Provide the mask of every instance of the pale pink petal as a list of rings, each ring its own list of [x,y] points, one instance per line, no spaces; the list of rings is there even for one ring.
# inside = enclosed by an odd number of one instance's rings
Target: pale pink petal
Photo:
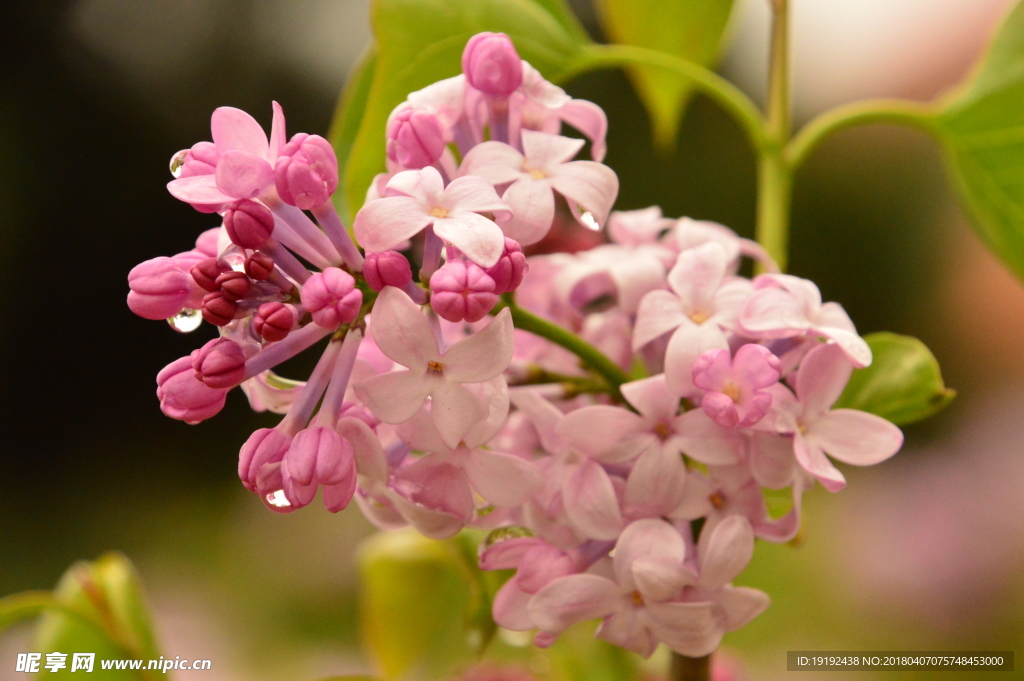
[[[807,440],[803,435],[798,433],[794,437],[794,450],[797,462],[807,471],[813,475],[829,492],[838,492],[846,486],[845,476],[831,464],[820,446]]]
[[[435,383],[431,392],[431,415],[443,442],[450,448],[454,449],[474,424],[487,416],[487,409],[478,397],[457,382],[443,380]]]
[[[263,157],[242,151],[228,151],[223,154],[217,165],[215,176],[218,189],[226,195],[236,199],[256,199],[266,187],[274,183],[274,173],[273,168]]]
[[[793,481],[796,470],[793,442],[789,436],[755,432],[751,434],[748,444],[749,450],[749,463],[752,474],[759,484],[770,489],[779,489],[788,485]]]
[[[211,130],[214,143],[221,153],[233,150],[243,151],[265,159],[268,152],[268,142],[265,132],[256,120],[249,114],[239,109],[232,107],[218,107],[211,116]]]
[[[466,211],[480,213],[490,212],[495,213],[498,220],[506,219],[509,215],[500,215],[509,212],[509,206],[502,202],[491,183],[484,178],[471,176],[455,178],[444,190],[442,198],[442,205],[450,211]]]
[[[562,437],[557,434],[557,425],[565,415],[553,404],[542,397],[533,389],[524,387],[515,389],[509,392],[510,401],[522,412],[526,414],[536,430],[544,450],[553,453],[564,451],[568,447]]]
[[[693,384],[693,367],[697,360],[707,350],[728,348],[728,343],[724,333],[717,324],[709,323],[698,325],[685,318],[682,323],[673,334],[666,349],[665,360],[665,375],[670,389],[679,395],[692,395],[698,392]]]
[[[403,196],[415,198],[425,205],[427,210],[436,207],[444,191],[444,182],[438,170],[430,165],[420,170],[407,170],[396,173],[387,183],[384,193],[385,197],[392,197]]]
[[[750,522],[746,517],[738,515],[730,515],[722,521],[709,533],[703,533],[699,541],[698,552],[700,568],[698,581],[699,585],[710,591],[726,584],[739,575],[752,558],[754,547],[754,535]]]
[[[657,647],[659,642],[647,625],[648,618],[644,608],[640,607],[626,607],[604,619],[595,634],[596,638],[606,641],[621,648],[632,651],[645,658],[649,658]]]
[[[429,410],[425,407],[419,410],[412,418],[399,425],[396,430],[399,437],[414,450],[430,453],[448,453],[453,450],[441,439]]]
[[[566,162],[573,158],[585,144],[584,140],[571,138],[530,130],[522,130],[522,137],[525,161],[528,167],[546,171]]]
[[[419,532],[429,538],[439,540],[446,539],[458,533],[465,525],[464,521],[457,516],[446,512],[429,509],[409,501],[392,490],[388,488],[385,492],[389,500],[405,520]]]
[[[388,475],[388,466],[378,438],[364,421],[358,418],[348,417],[339,420],[336,431],[352,445],[354,452],[357,472],[361,475],[380,482],[386,482]]]
[[[626,513],[634,517],[657,517],[666,516],[674,511],[685,499],[686,470],[682,458],[677,449],[656,443],[648,448],[640,457],[634,466],[627,481],[624,496],[624,504]]]
[[[538,628],[546,632],[559,633],[577,622],[607,616],[620,608],[623,600],[618,586],[606,578],[590,574],[577,574],[556,579],[538,592],[529,602],[528,611],[533,621]]]
[[[562,489],[563,504],[570,521],[578,530],[590,538],[609,540],[617,538],[623,526],[623,520],[612,483],[607,473],[596,461],[587,458],[578,468],[575,473],[563,480]]]
[[[618,306],[626,313],[632,315],[636,313],[640,302],[648,292],[664,288],[665,270],[662,259],[652,247],[634,249],[627,258],[612,263],[608,271],[615,284]]]
[[[634,437],[644,429],[644,423],[641,417],[625,409],[604,405],[593,405],[574,410],[566,415],[557,426],[556,432],[582,454],[596,458],[605,463],[619,463],[630,460],[640,454],[646,440],[638,440]]]
[[[661,290],[656,290],[650,292],[643,297],[640,302],[633,334],[632,346],[635,351],[667,332],[679,326],[687,317],[683,311],[680,299],[672,292]]]
[[[514,348],[513,325],[509,309],[505,308],[494,317],[484,329],[459,341],[450,347],[441,358],[444,364],[444,374],[448,379],[462,383],[477,383],[491,380],[507,368],[511,361]]]
[[[804,409],[805,426],[809,426],[818,416],[825,413],[838,399],[850,378],[853,366],[841,348],[834,344],[822,344],[810,351],[803,359],[797,372],[795,382],[796,394]]]
[[[591,140],[591,155],[594,161],[601,162],[604,158],[606,151],[605,139],[608,127],[607,117],[601,107],[587,100],[572,99],[560,107],[557,112],[561,119],[578,130]]]
[[[716,242],[710,242],[700,246],[683,251],[668,275],[668,282],[673,291],[679,296],[685,309],[692,313],[701,313],[708,317],[714,313],[715,296],[725,277],[729,264],[728,256],[723,246]]]
[[[759,338],[783,338],[803,334],[811,325],[805,315],[802,307],[796,297],[784,290],[777,288],[766,288],[754,292],[744,304],[739,317],[739,325],[748,336]]]
[[[509,145],[494,141],[486,141],[475,146],[468,152],[463,160],[459,171],[460,175],[471,175],[481,177],[495,185],[513,182],[524,175],[522,168],[524,160],[523,155]]]
[[[637,588],[634,578],[633,563],[643,557],[674,563],[682,570],[682,562],[685,556],[685,546],[683,538],[673,526],[661,519],[641,519],[630,524],[620,535],[616,544],[613,559],[613,565],[616,579],[624,591],[629,592]]]
[[[648,418],[668,421],[675,417],[679,409],[680,398],[669,389],[664,373],[658,375],[620,385],[620,391],[625,398],[639,413]]]
[[[805,437],[822,447],[827,454],[840,461],[854,465],[863,466],[876,464],[889,458],[899,450],[903,443],[903,435],[898,427],[881,417],[866,412],[849,409],[839,409],[826,414],[816,421],[808,430]]]
[[[554,197],[549,180],[537,180],[526,177],[516,181],[507,188],[502,196],[502,201],[510,207],[512,215],[509,220],[501,222],[500,226],[505,235],[525,246],[538,242],[547,234],[553,223],[555,212]]]
[[[565,197],[591,213],[599,225],[604,225],[618,195],[619,183],[617,176],[608,166],[592,161],[576,161],[560,165],[551,170],[550,178],[551,186]]]
[[[278,102],[272,101],[273,117],[267,158],[273,165],[276,160],[282,147],[286,144],[287,139],[284,113],[282,108]]]
[[[844,352],[855,367],[862,368],[870,365],[872,361],[872,353],[869,345],[856,332],[834,327],[815,326],[813,331],[818,334],[832,339]]]
[[[651,629],[655,635],[671,649],[678,653],[691,657],[701,657],[711,654],[718,646],[724,633],[723,624],[716,615],[714,602],[686,602],[650,603],[647,607]]]
[[[709,515],[715,510],[709,497],[719,489],[719,485],[705,477],[700,472],[690,471],[687,475],[684,491],[683,500],[669,516],[675,520],[691,520]]]
[[[495,596],[492,605],[492,613],[495,623],[504,628],[513,631],[525,631],[537,628],[526,608],[533,595],[525,593],[518,586],[517,581],[514,576],[504,584]]]
[[[464,438],[467,448],[476,448],[489,442],[505,426],[509,412],[509,394],[507,384],[503,376],[499,375],[489,381],[478,383],[471,383],[466,385],[467,389],[477,395],[488,410],[487,417],[474,425],[467,433]]]
[[[820,290],[812,281],[791,275],[783,274],[770,274],[758,278],[769,279],[792,293],[800,303],[806,314],[815,315],[819,312],[822,305]]]
[[[716,601],[723,609],[726,617],[724,625],[727,632],[741,628],[767,609],[771,602],[770,597],[762,591],[745,587],[723,587],[716,595]]]
[[[437,236],[455,246],[479,266],[486,268],[493,266],[504,252],[504,234],[495,222],[476,213],[470,212],[456,211],[443,218],[436,218],[434,222],[434,231]]]
[[[428,362],[438,360],[437,342],[428,322],[416,304],[402,291],[393,287],[385,287],[375,302],[372,313],[370,327],[371,335],[379,350],[392,360],[411,369],[415,369],[421,375],[425,372]]]
[[[479,566],[481,570],[493,570],[514,569],[518,567],[521,561],[528,551],[539,546],[548,546],[544,540],[534,537],[515,537],[511,539],[499,541],[484,550],[480,557]]]
[[[669,600],[679,594],[683,587],[692,584],[692,574],[678,561],[657,556],[642,556],[633,561],[632,572],[633,579],[641,595],[646,602],[660,602]]]
[[[393,248],[421,231],[434,220],[423,207],[422,203],[416,198],[396,196],[377,199],[367,202],[356,215],[353,226],[354,234],[358,243],[368,252],[382,252]]]
[[[232,202],[234,199],[220,191],[217,187],[215,175],[198,175],[173,180],[168,183],[167,187],[172,196],[187,203],[198,204],[215,205]]]
[[[532,494],[540,489],[544,483],[535,465],[521,458],[508,454],[486,450],[473,450],[463,468],[472,488],[483,498],[496,506],[505,508],[522,505]]]
[[[403,370],[371,377],[354,386],[354,390],[359,398],[373,413],[377,417],[386,423],[395,424],[403,423],[413,417],[423,404],[430,392],[430,383],[419,373]]]
[[[700,409],[693,409],[679,416],[673,421],[674,429],[677,434],[673,440],[687,456],[699,462],[711,465],[728,465],[737,463],[742,455],[744,444],[741,436],[735,429],[725,428],[717,424]]]

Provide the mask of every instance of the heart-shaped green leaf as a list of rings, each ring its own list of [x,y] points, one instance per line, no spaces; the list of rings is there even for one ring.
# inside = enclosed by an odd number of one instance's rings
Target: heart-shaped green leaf
[[[732,9],[733,0],[601,0],[597,4],[602,24],[610,39],[618,43],[656,50],[706,66],[712,66],[718,55],[720,43]],[[629,74],[650,116],[655,143],[662,149],[673,148],[681,118],[693,89],[678,75],[661,69],[634,67],[629,70]]]
[[[873,354],[873,363],[865,368],[855,370],[843,393],[833,408],[851,408],[876,414],[897,425],[904,425],[924,419],[941,410],[955,397],[955,391],[946,387],[943,382],[938,362],[928,348],[918,339],[886,332],[865,335]]]

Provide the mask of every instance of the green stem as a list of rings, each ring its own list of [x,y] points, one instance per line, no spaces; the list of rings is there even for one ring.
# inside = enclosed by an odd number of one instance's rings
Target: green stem
[[[596,348],[569,331],[516,305],[511,294],[505,294],[491,313],[495,314],[505,307],[510,309],[515,328],[527,331],[550,341],[568,350],[577,356],[590,368],[602,376],[607,381],[614,397],[621,397],[618,389],[620,385],[629,381],[630,377],[610,359]]]
[[[795,169],[802,165],[810,155],[825,138],[832,134],[851,127],[870,124],[897,124],[916,128],[935,135],[938,128],[934,120],[935,108],[933,104],[899,99],[875,99],[855,102],[824,112],[806,124],[788,145],[785,153],[787,161],[791,168]]]
[[[627,45],[615,44],[602,45],[596,44],[585,47],[582,56],[569,66],[559,79],[564,81],[579,74],[608,67],[648,66],[663,69],[683,76],[698,90],[713,100],[735,119],[745,131],[753,147],[759,150],[765,147],[767,141],[764,118],[750,98],[737,87],[712,71],[696,63],[654,50]]]
[[[707,681],[710,677],[710,656],[706,656],[698,658],[688,657],[672,652],[670,671],[668,681]]]

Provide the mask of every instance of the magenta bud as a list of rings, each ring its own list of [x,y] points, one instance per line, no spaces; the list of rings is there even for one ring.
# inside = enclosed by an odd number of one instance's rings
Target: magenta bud
[[[245,273],[232,270],[221,274],[215,280],[218,289],[223,293],[225,298],[232,302],[236,302],[248,296],[251,287],[251,283],[248,277]]]
[[[244,264],[244,270],[247,275],[255,281],[263,281],[269,278],[273,274],[274,268],[274,260],[268,255],[261,252],[256,252],[247,257]]]
[[[365,259],[363,273],[368,285],[374,290],[378,292],[382,291],[385,286],[393,286],[397,288],[402,288],[412,280],[412,274],[411,267],[407,259],[400,253],[396,251],[386,251],[374,253],[367,253]]]
[[[195,243],[195,250],[208,257],[216,257],[218,254],[218,243],[221,229],[218,227],[209,229],[201,233]]]
[[[325,203],[337,189],[338,181],[338,162],[334,151],[329,142],[320,136],[300,133],[292,137],[291,141],[282,148],[275,165],[275,181],[278,194],[284,202],[304,210],[310,210]]]
[[[211,257],[203,260],[198,263],[191,268],[190,273],[193,279],[197,285],[209,292],[216,291],[219,287],[215,280],[227,269],[219,264],[216,258]]]
[[[431,276],[430,282],[431,296],[430,303],[433,310],[440,316],[450,322],[476,322],[483,318],[493,307],[498,299],[495,289],[495,281],[473,262],[456,260],[448,262]]]
[[[474,88],[487,95],[494,97],[507,97],[520,87],[523,77],[522,62],[510,38],[504,33],[481,32],[475,35],[468,41],[462,56],[462,68],[468,82]]]
[[[436,162],[442,155],[445,145],[443,131],[437,117],[433,114],[408,108],[395,115],[389,124],[387,132],[387,155],[394,162],[411,169],[421,169]]]
[[[222,291],[218,290],[207,294],[203,299],[202,310],[202,316],[208,322],[217,326],[225,326],[233,320],[238,308],[237,302],[232,301],[227,298]]]
[[[312,502],[319,485],[323,485],[325,506],[332,512],[338,512],[347,506],[355,491],[356,473],[352,446],[335,431],[325,427],[312,427],[299,432],[293,440],[281,463],[282,487],[289,502],[298,509]]]
[[[158,257],[139,264],[129,272],[128,283],[131,290],[127,298],[128,307],[136,314],[144,318],[153,320],[168,319],[181,311],[192,289],[189,276],[175,259],[164,257]]]
[[[313,321],[322,327],[332,329],[340,324],[352,322],[356,317],[362,304],[362,292],[355,288],[355,281],[351,275],[339,268],[329,267],[322,272],[312,275],[302,287],[301,294],[302,306],[312,314]]]
[[[503,254],[493,266],[484,270],[495,282],[495,293],[499,294],[514,291],[519,287],[528,268],[525,256],[518,242],[506,236]]]
[[[180,151],[173,156],[170,165],[171,174],[178,178],[184,178],[201,175],[210,175],[215,173],[220,154],[215,144],[208,142],[198,142],[189,149]]]
[[[265,466],[279,463],[288,450],[290,443],[290,439],[275,429],[263,428],[254,432],[240,449],[238,474],[247,490],[256,492],[261,469]]]
[[[224,215],[224,225],[231,241],[242,248],[255,249],[262,247],[271,236],[274,229],[274,216],[266,206],[249,199],[241,199],[230,204]]]
[[[291,331],[297,320],[297,316],[293,307],[280,302],[269,302],[260,306],[253,318],[253,327],[256,333],[266,341],[273,342],[283,340]]]
[[[209,387],[217,389],[229,389],[234,387],[244,380],[246,371],[245,366],[246,359],[241,346],[237,343],[225,338],[218,338],[210,341],[201,348],[193,352],[191,356],[195,378]]]
[[[226,398],[227,390],[212,388],[196,379],[191,357],[183,357],[166,366],[157,376],[157,393],[163,414],[190,424],[195,424],[213,416],[221,410]]]

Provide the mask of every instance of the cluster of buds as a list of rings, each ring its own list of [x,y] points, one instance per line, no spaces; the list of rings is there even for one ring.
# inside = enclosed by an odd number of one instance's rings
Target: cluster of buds
[[[661,641],[682,655],[703,656],[769,605],[766,594],[730,584],[749,562],[756,539],[790,541],[799,530],[802,494],[816,482],[837,492],[846,481],[828,457],[853,465],[877,464],[902,446],[901,431],[877,415],[832,408],[854,369],[871,363],[871,351],[839,304],[823,302],[814,283],[781,273],[761,247],[714,223],[664,218],[659,208],[610,213],[619,187],[615,173],[601,163],[606,123],[598,106],[570,98],[518,57],[507,36],[487,33],[472,37],[463,54],[463,74],[411,94],[393,113],[387,128],[388,171],[377,178],[352,227],[361,253],[332,207],[338,164],[324,139],[300,133],[285,143],[283,114],[277,105],[269,141],[253,118],[233,108],[214,112],[212,138],[174,156],[171,193],[202,211],[222,215],[223,226],[202,235],[193,251],[145,262],[130,273],[129,307],[145,318],[210,322],[220,336],[158,374],[160,405],[167,415],[195,424],[219,412],[230,389],[240,384],[254,409],[285,414],[275,427],[256,430],[240,450],[239,477],[273,510],[286,513],[311,503],[320,487],[327,509],[338,512],[354,499],[364,514],[382,530],[408,526],[439,540],[469,527],[492,531],[479,556],[483,569],[516,569],[494,601],[494,620],[509,630],[536,630],[535,642],[546,647],[576,621],[603,618],[597,636],[648,657]],[[543,239],[554,220],[557,193],[583,225],[606,230],[611,242],[580,253],[525,257],[522,247]],[[308,382],[290,381],[271,372],[277,364],[326,339],[326,346]],[[585,344],[632,381],[614,381],[567,350]],[[789,490],[791,509],[773,518],[762,495],[764,490]],[[588,136],[593,160],[573,160],[586,142],[558,135],[564,121]],[[756,259],[767,273],[750,279],[738,275],[743,257]],[[532,319],[532,335],[512,328],[515,309]],[[417,238],[422,256],[417,274],[405,253]]]

